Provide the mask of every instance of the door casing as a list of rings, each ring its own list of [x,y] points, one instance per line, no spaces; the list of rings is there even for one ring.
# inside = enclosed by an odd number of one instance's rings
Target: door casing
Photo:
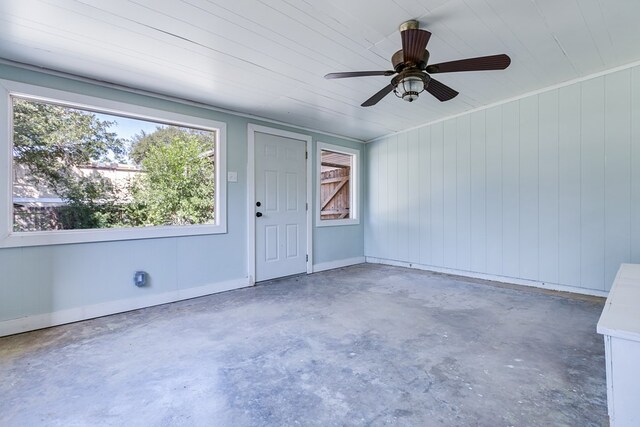
[[[247,273],[250,285],[255,285],[256,261],[256,219],[255,215],[256,209],[255,191],[256,187],[255,178],[255,133],[257,132],[269,134],[297,140],[305,144],[306,152],[306,198],[307,202],[306,217],[306,232],[307,244],[306,253],[308,257],[306,261],[306,270],[307,274],[313,273],[313,256],[312,251],[313,245],[312,238],[313,222],[312,173],[312,138],[308,135],[301,134],[274,128],[249,123],[247,128],[248,136],[247,169],[247,243],[248,269]]]

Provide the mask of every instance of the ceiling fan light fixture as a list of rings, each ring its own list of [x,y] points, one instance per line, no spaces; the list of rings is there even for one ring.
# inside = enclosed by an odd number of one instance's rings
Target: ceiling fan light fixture
[[[416,73],[407,75],[401,78],[395,83],[394,92],[397,97],[409,102],[412,102],[418,98],[420,93],[421,93],[426,89],[428,76],[422,73]]]

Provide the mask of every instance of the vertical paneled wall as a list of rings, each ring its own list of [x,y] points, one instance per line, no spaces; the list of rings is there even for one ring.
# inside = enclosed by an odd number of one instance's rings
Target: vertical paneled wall
[[[570,85],[396,135],[367,144],[368,165],[365,246],[365,256],[429,266],[602,291],[608,290],[620,263],[629,262],[640,263],[640,66]]]

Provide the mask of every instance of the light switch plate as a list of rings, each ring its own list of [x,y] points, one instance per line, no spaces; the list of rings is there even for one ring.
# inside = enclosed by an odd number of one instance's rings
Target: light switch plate
[[[238,178],[237,176],[237,172],[235,171],[230,171],[228,172],[228,176],[227,178],[228,182],[237,182]]]

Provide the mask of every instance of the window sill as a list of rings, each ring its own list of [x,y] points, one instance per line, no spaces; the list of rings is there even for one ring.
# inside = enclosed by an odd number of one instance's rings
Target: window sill
[[[15,232],[9,234],[0,240],[0,248],[55,245],[65,244],[90,243],[113,241],[132,240],[203,235],[222,234],[228,232],[225,225],[194,225],[192,226],[153,226],[141,228],[96,229],[29,232]]]
[[[355,219],[338,219],[320,220],[316,222],[316,227],[325,227],[338,226],[357,225],[361,223],[358,218]]]

